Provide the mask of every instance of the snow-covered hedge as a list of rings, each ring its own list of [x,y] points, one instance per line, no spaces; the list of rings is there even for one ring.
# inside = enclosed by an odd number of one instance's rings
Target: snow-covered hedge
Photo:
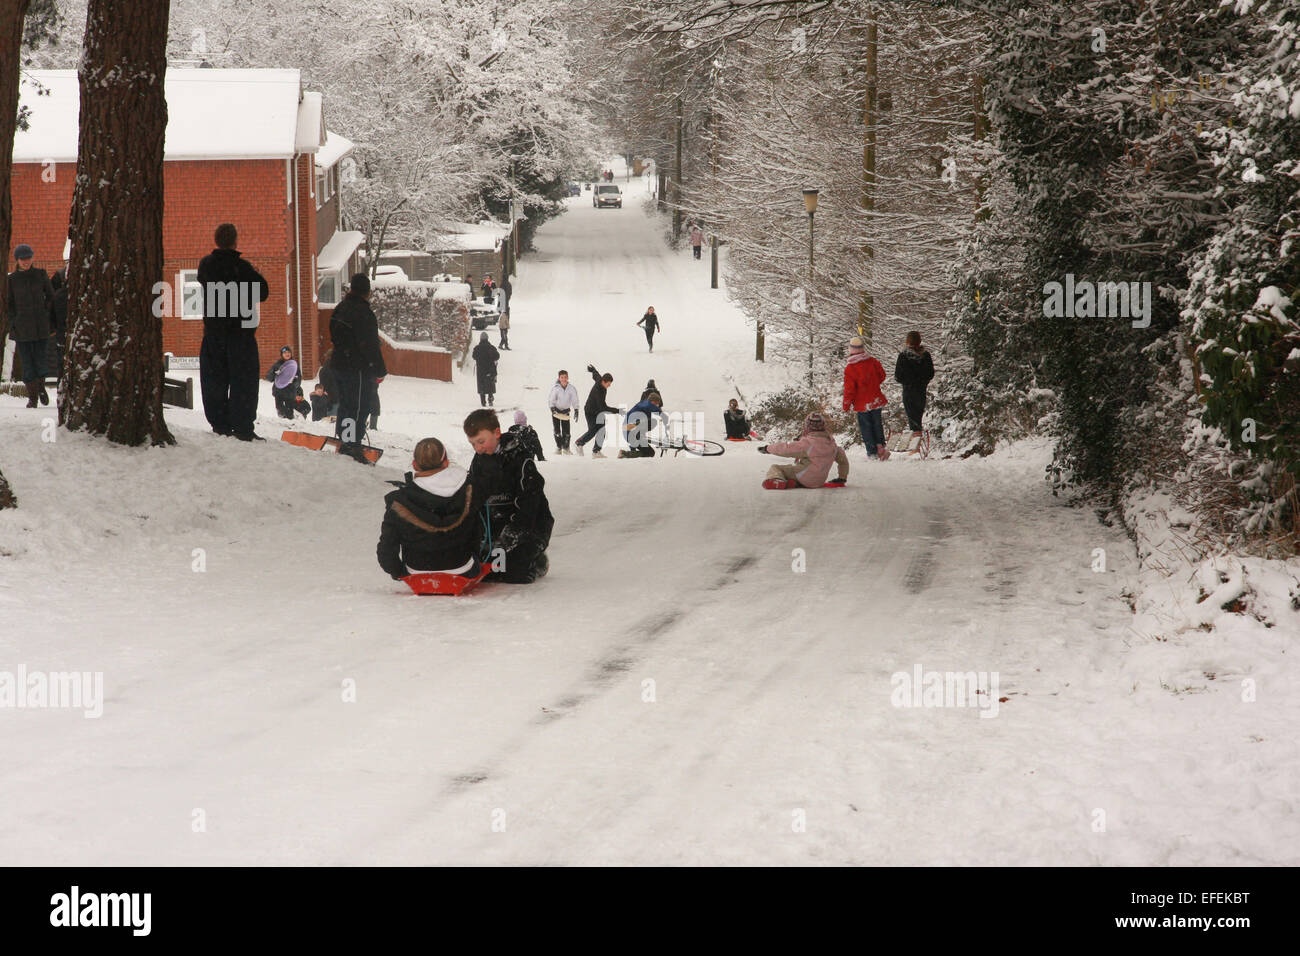
[[[469,288],[462,283],[438,283],[423,281],[408,281],[403,283],[374,287],[370,301],[377,317],[380,329],[395,341],[428,343],[455,353],[464,353],[468,348],[470,339]]]

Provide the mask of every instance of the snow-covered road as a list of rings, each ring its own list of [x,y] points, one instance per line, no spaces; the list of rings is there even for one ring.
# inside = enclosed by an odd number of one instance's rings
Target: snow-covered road
[[[273,442],[254,448],[207,434],[200,413],[168,412],[178,447],[128,450],[67,433],[41,441],[42,412],[0,396],[1,462],[22,506],[0,515],[0,670],[103,672],[103,716],[90,720],[71,710],[0,709],[0,862],[56,864],[317,863],[1297,863],[1296,740],[1276,709],[1244,708],[1234,694],[1180,694],[1180,674],[1133,675],[1129,608],[1121,593],[1134,565],[1128,541],[1089,512],[1056,503],[1042,480],[1047,446],[1024,443],[986,460],[866,463],[859,448],[844,491],[769,493],[758,486],[768,460],[744,445],[717,459],[604,460],[552,457],[542,466],[556,520],[549,577],[530,587],[488,586],[466,599],[415,598],[379,571],[374,556],[386,480],[400,477],[414,441],[432,433],[468,458],[459,422],[475,404],[472,375],[453,384],[389,379],[376,443],[389,451],[377,470]],[[653,375],[672,410],[703,413],[715,431],[734,379],[746,394],[782,382],[782,369],[754,365],[751,328],[708,282],[708,263],[667,249],[634,184],[626,209],[593,211],[588,193],[538,234],[538,253],[521,263],[497,401],[526,410],[546,439],[545,395],[559,366],[568,368],[585,397],[588,360],[615,375],[614,400],[632,402]],[[976,707],[895,707],[892,674],[990,671],[998,682]],[[653,303],[666,325],[652,356],[634,322]],[[267,393],[259,431],[279,432]],[[1107,573],[1093,573],[1095,548],[1106,549]]]

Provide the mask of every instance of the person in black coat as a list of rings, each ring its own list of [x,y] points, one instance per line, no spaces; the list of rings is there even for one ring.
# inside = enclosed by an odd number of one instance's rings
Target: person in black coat
[[[340,453],[349,454],[363,462],[362,448],[370,415],[371,385],[382,381],[387,373],[380,346],[377,319],[369,304],[370,282],[364,273],[352,275],[347,296],[334,308],[330,323],[330,333],[333,349],[330,363],[338,388],[339,409],[336,421],[336,435],[342,444]]]
[[[640,401],[643,402],[647,400],[652,393],[658,393],[662,399],[662,391],[657,387],[653,377],[647,381],[646,386],[641,395]]]
[[[470,481],[486,504],[492,540],[490,557],[495,568],[487,579],[515,583],[529,583],[548,573],[549,561],[545,553],[555,523],[544,490],[545,482],[530,452],[518,433],[510,432],[503,435],[496,414],[490,409],[478,409],[465,418],[465,433],[476,453],[470,468]]]
[[[8,275],[7,290],[7,313],[9,320],[9,337],[15,342],[28,398],[27,408],[37,407],[37,401],[48,406],[49,398],[45,388],[45,378],[47,374],[47,352],[51,335],[50,318],[54,292],[50,279],[45,270],[33,265],[34,251],[29,245],[21,244],[15,248],[16,271]]]
[[[328,417],[336,416],[337,412],[339,396],[339,386],[337,377],[332,368],[333,349],[326,351],[318,371],[318,383],[322,386],[329,400],[329,410],[324,414]]]
[[[50,322],[52,327],[54,352],[54,367],[56,378],[62,383],[64,358],[67,342],[68,288],[66,278],[67,265],[51,276],[51,285],[54,291],[50,312]]]
[[[426,438],[417,443],[413,454],[412,471],[405,474],[405,482],[389,482],[397,488],[385,496],[386,508],[377,549],[378,563],[393,579],[400,579],[412,573],[439,572],[475,577],[480,569],[478,553],[482,538],[479,515],[482,504],[466,470],[450,463],[443,445],[437,438]]]
[[[750,440],[752,428],[748,421],[744,411],[739,408],[737,400],[733,398],[729,402],[728,408],[724,413],[724,426],[726,430],[726,437],[730,440]]]
[[[475,346],[471,354],[476,366],[477,388],[482,406],[487,407],[493,404],[496,387],[497,371],[497,363],[500,357],[499,351],[489,343],[487,332],[482,332],[479,343]]]
[[[594,383],[584,404],[584,414],[588,427],[586,432],[574,442],[579,455],[583,455],[583,447],[589,441],[594,440],[592,457],[605,457],[601,451],[605,430],[605,414],[619,415],[619,409],[609,405],[606,399],[607,393],[613,382],[613,376],[608,373],[601,373],[590,363],[586,368],[592,376]]]
[[[653,306],[649,306],[647,311],[639,321],[635,324],[644,328],[649,350],[652,354],[653,351],[653,342],[655,333],[661,329],[660,321]]]
[[[906,347],[899,355],[896,362],[895,379],[902,387],[904,409],[914,437],[920,437],[922,433],[922,417],[925,411],[927,386],[934,376],[934,369],[931,354],[922,347],[920,331],[910,331],[906,337]]]
[[[205,415],[216,435],[232,435],[244,441],[263,440],[253,432],[259,395],[260,364],[255,333],[259,319],[255,302],[264,302],[269,296],[269,282],[236,251],[237,231],[233,224],[223,222],[215,231],[216,248],[199,262],[197,279],[203,291],[204,333],[200,349],[200,383]]]

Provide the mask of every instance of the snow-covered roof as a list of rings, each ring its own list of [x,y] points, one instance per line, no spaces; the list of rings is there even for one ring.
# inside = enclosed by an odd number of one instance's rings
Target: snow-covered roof
[[[341,135],[327,130],[325,141],[315,155],[315,165],[318,172],[326,170],[333,166],[354,149],[354,143]]]
[[[317,256],[317,265],[318,271],[329,271],[345,268],[349,259],[364,241],[364,234],[359,231],[338,230],[330,238]]]
[[[289,158],[300,152],[315,153],[325,140],[319,93],[302,93],[299,69],[169,69],[164,80],[169,117],[163,150],[167,160]],[[13,162],[71,162],[77,159],[79,100],[78,80],[76,70],[31,70],[23,72],[19,101],[30,109],[30,130],[15,133]]]
[[[499,235],[486,231],[441,235],[430,241],[428,247],[428,252],[494,251],[499,248],[503,235]]]

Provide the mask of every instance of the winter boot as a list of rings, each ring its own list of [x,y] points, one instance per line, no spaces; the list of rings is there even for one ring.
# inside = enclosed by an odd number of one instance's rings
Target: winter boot
[[[794,487],[796,482],[790,480],[777,478],[767,478],[762,483],[762,487],[771,490],[779,490],[788,489]]]
[[[888,460],[890,456],[890,452],[886,445],[882,444],[877,446],[877,452],[878,458],[882,461]]]
[[[50,404],[50,399],[43,380],[39,382],[40,394],[39,399],[41,404],[47,406]]]
[[[40,392],[40,382],[26,381],[24,383],[28,397],[27,408],[36,408]]]

